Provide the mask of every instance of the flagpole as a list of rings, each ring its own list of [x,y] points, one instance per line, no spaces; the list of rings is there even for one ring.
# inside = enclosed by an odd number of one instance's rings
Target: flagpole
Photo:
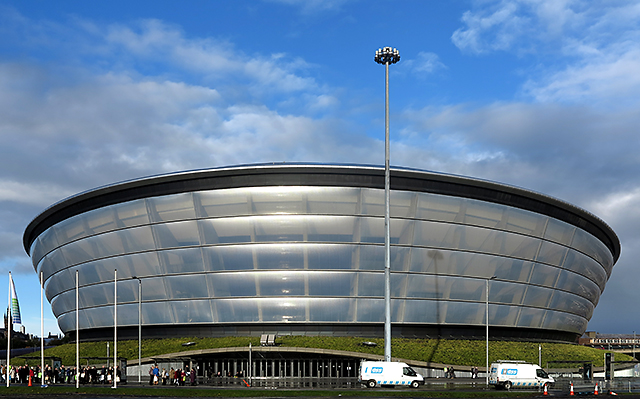
[[[79,283],[78,270],[76,270],[76,299],[76,310],[75,314],[76,318],[76,389],[80,388],[79,387],[79,370],[80,372],[79,363]]]
[[[9,270],[9,278],[8,297],[7,320],[7,350],[6,373],[6,383],[7,389],[10,385],[9,371],[10,365],[10,347],[11,325],[11,280],[12,280],[11,276],[11,272]]]
[[[116,379],[117,375],[117,268],[114,271],[114,365],[112,378],[113,378],[113,389],[117,388],[117,383]]]
[[[41,382],[41,386],[44,386],[44,372],[45,374],[44,365],[44,309],[44,286],[43,273],[41,270],[40,274],[41,290],[41,371],[42,375]]]

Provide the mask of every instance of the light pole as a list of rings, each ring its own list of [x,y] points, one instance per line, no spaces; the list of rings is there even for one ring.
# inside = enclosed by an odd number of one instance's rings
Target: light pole
[[[636,337],[636,333],[637,332],[633,331],[633,355],[634,361],[636,360],[635,353],[635,347]]]
[[[374,59],[376,63],[385,65],[385,275],[385,313],[384,336],[385,345],[384,352],[384,361],[391,361],[391,316],[390,293],[390,200],[390,178],[389,155],[389,65],[397,63],[401,58],[397,49],[389,47],[385,47],[376,51]]]
[[[494,276],[485,280],[486,293],[485,300],[485,307],[486,313],[485,317],[486,335],[486,366],[485,370],[486,380],[486,385],[489,386],[489,280],[493,280],[497,277]]]
[[[138,383],[141,384],[141,319],[141,300],[142,292],[141,279],[135,276],[132,276],[132,279],[137,279],[139,284],[138,287]]]
[[[114,361],[112,378],[113,380],[113,384],[112,388],[117,388],[117,378],[116,380],[117,374],[117,269],[114,269]]]

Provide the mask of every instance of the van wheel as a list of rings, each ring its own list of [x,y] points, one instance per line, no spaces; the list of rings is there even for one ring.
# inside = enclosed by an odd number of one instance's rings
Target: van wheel
[[[412,381],[411,383],[411,387],[414,388],[418,388],[419,386],[419,382],[417,381]]]
[[[512,388],[512,383],[509,381],[508,381],[504,383],[504,387],[506,390],[510,390],[511,386]]]
[[[376,385],[376,381],[374,380],[371,380],[367,381],[367,387],[370,388],[374,388]]]

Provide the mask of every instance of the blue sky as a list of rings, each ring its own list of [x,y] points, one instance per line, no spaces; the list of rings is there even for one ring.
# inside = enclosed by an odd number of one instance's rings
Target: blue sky
[[[588,328],[606,334],[640,332],[640,315],[637,266],[640,216],[640,159],[638,155],[640,113],[640,4],[634,1],[525,0],[405,1],[362,0],[144,1],[0,1],[0,275],[12,270],[27,331],[40,334],[40,307],[37,278],[20,243],[25,226],[42,210],[63,198],[102,185],[133,178],[181,170],[260,162],[384,163],[384,68],[372,61],[377,48],[391,45],[400,51],[401,61],[391,67],[391,164],[493,180],[545,193],[585,208],[612,226],[622,241],[622,254]],[[45,333],[59,331],[47,304]],[[7,287],[7,279],[0,279],[0,292]]]

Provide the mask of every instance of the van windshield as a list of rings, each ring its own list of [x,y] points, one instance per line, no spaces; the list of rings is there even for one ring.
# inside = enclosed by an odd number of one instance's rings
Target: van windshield
[[[537,377],[542,378],[549,378],[548,375],[544,370],[540,369],[536,369],[536,371]]]
[[[410,367],[403,367],[403,374],[409,376],[417,376],[417,373]]]

